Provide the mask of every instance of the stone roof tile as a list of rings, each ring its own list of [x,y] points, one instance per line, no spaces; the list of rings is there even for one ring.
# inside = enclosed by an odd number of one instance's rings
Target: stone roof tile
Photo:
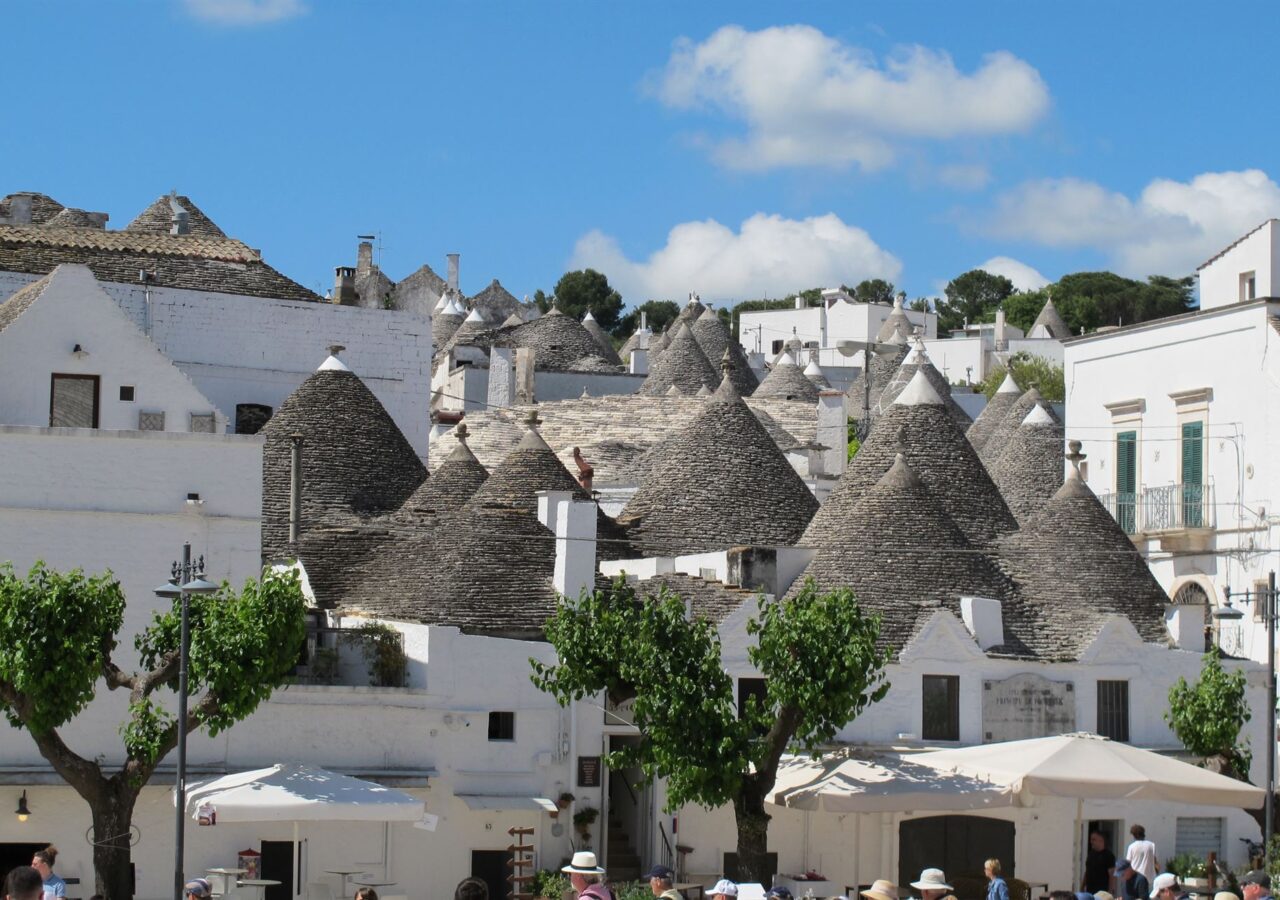
[[[1022,393],[1011,373],[1007,372],[1004,379],[994,395],[989,399],[986,405],[966,431],[966,435],[974,449],[980,453],[988,440],[1003,418]]]
[[[727,352],[733,366],[731,370],[734,387],[742,397],[751,396],[759,383],[739,342],[733,339],[730,329],[713,309],[707,309],[692,323],[691,330],[694,338],[708,360],[716,365],[720,364]]]
[[[768,399],[788,399],[816,403],[820,389],[805,376],[799,365],[791,358],[789,353],[784,353],[762,381],[753,396]]]
[[[688,325],[682,322],[670,343],[656,359],[651,360],[649,372],[638,393],[649,396],[665,396],[673,386],[685,395],[694,396],[702,385],[715,389],[719,382],[715,368],[698,345]]]

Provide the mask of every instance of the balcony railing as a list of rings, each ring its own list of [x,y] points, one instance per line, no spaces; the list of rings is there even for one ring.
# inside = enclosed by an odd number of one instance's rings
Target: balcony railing
[[[1213,485],[1175,483],[1152,487],[1144,487],[1140,492],[1123,492],[1103,494],[1098,498],[1125,531],[1130,534],[1154,534],[1214,528]]]

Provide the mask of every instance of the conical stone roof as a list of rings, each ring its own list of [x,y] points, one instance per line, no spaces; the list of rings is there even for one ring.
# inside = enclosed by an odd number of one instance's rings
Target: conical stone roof
[[[1048,332],[1050,336],[1058,340],[1066,340],[1073,336],[1070,329],[1056,308],[1051,297],[1049,297],[1036,319],[1029,334],[1033,334],[1039,326],[1043,326]]]
[[[463,324],[465,317],[452,312],[446,306],[444,310],[434,313],[431,318],[433,341],[438,348],[442,348],[449,344],[451,339]]]
[[[637,330],[626,340],[618,352],[620,359],[626,362],[630,359],[631,352],[640,345],[641,332]]]
[[[602,350],[594,337],[577,319],[553,309],[538,319],[521,325],[503,332],[513,347],[534,349],[535,353],[535,368],[542,370],[565,371],[574,369],[577,364],[589,357],[602,358]],[[606,361],[615,373],[620,363],[615,352],[611,354],[611,359]]]
[[[816,360],[810,360],[803,370],[803,374],[820,390],[829,390],[832,386]]]
[[[740,343],[734,340],[729,328],[712,309],[706,309],[692,325],[691,330],[696,341],[709,361],[716,362],[722,360],[727,352],[733,365],[730,371],[732,380],[735,388],[741,396],[750,396],[758,386],[759,382],[751,368]]]
[[[620,356],[614,348],[610,338],[588,310],[581,324],[595,342],[597,349],[597,354],[608,363],[619,367],[622,363]]]
[[[170,202],[170,195],[166,194],[158,198],[129,223],[123,230],[131,232],[144,232],[156,234],[170,234],[173,222],[173,212]],[[188,212],[189,234],[195,236],[225,238],[225,233],[214,223],[186,195],[177,195],[173,199]]]
[[[944,402],[950,415],[962,429],[967,429],[973,420],[968,415],[951,396],[951,387],[930,360],[922,342],[917,340],[913,348],[879,396],[877,413],[882,415],[911,381],[917,370],[922,371]]]
[[[904,310],[902,297],[895,297],[892,310],[879,329],[876,339],[879,342],[885,342],[896,336],[908,341],[914,334],[914,326]]]
[[[1005,446],[1012,440],[1014,434],[1030,412],[1037,406],[1043,407],[1053,420],[1061,425],[1061,421],[1048,402],[1044,400],[1037,389],[1031,388],[1025,392],[1012,404],[991,433],[979,454],[984,463],[989,466],[993,465]]]
[[[880,396],[897,372],[910,352],[910,347],[899,338],[885,343],[897,344],[898,349],[894,353],[882,355],[872,353],[870,363],[870,403],[873,417],[877,414]],[[866,368],[864,362],[864,371],[859,373],[846,391],[850,419],[859,420],[863,417]]]
[[[292,434],[302,434],[302,528],[307,529],[328,515],[374,515],[398,509],[427,477],[425,467],[390,415],[366,385],[337,358],[332,355],[317,372],[308,377],[285,401],[264,428],[262,542],[264,559],[278,558],[287,552]]]
[[[993,480],[1018,522],[1024,524],[1044,507],[1047,502],[1063,484],[1064,463],[1061,451],[1064,438],[1063,426],[1052,419],[1044,408],[1037,406],[1029,413],[1006,446],[989,469]]]
[[[818,398],[819,388],[805,376],[803,371],[789,353],[784,353],[756,389],[753,396],[760,399],[784,399],[816,402]]]
[[[697,343],[688,325],[682,323],[671,342],[656,360],[651,360],[649,373],[638,393],[649,396],[665,396],[671,387],[676,387],[683,395],[694,396],[702,385],[715,388],[718,383],[715,369]]]
[[[459,423],[454,430],[456,445],[447,458],[410,497],[402,508],[402,512],[420,516],[449,513],[461,508],[475,493],[488,477],[488,473],[466,444],[467,430],[465,423]]]
[[[987,441],[1014,403],[1018,400],[1022,392],[1010,372],[1006,372],[1004,379],[995,393],[967,430],[966,435],[974,449],[981,452]]]
[[[1046,659],[1077,659],[1109,615],[1127,617],[1144,641],[1165,645],[1169,641],[1163,618],[1168,599],[1139,551],[1073,468],[1062,485],[1041,510],[1018,531],[997,540],[995,547],[1000,565],[1016,581],[1019,597],[1037,613],[1038,625],[1028,642]]]
[[[883,473],[867,486],[849,510],[845,527],[828,530],[813,544],[818,551],[789,593],[795,595],[810,576],[821,590],[851,587],[864,612],[881,615],[881,645],[900,650],[940,607],[960,616],[960,597],[972,595],[1002,600],[1012,594],[1011,586],[988,556],[976,551],[939,501],[939,496],[912,467],[904,454],[896,453]],[[1006,625],[1006,644],[1019,645]]]
[[[85,210],[67,207],[49,220],[48,225],[52,227],[79,227],[101,229],[105,227],[96,220]]]
[[[618,519],[636,547],[647,555],[670,555],[721,550],[737,545],[791,545],[797,540],[819,505],[771,437],[735,390],[728,373],[701,414],[690,424],[665,441],[653,467]]]
[[[697,320],[707,309],[696,296],[691,295],[689,301],[679,313],[673,322],[671,328],[677,331],[681,324],[689,325],[691,328]]]
[[[659,334],[650,339],[649,358],[650,368],[656,359],[667,347],[674,336],[674,333],[670,326]]]
[[[1016,529],[1016,521],[987,472],[924,372],[918,372],[897,400],[881,418],[811,522],[801,542],[802,546],[819,546],[833,534],[844,534],[851,540],[870,540],[872,535],[852,514],[857,502],[892,464],[899,451],[970,542],[981,547],[998,535]]]

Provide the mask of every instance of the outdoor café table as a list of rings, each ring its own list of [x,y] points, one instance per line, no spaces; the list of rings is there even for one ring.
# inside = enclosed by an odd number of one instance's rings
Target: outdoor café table
[[[264,900],[266,887],[279,885],[283,883],[277,880],[263,879],[246,879],[238,881],[238,885],[248,889],[243,895],[246,900]]]
[[[367,880],[355,881],[355,883],[363,887],[375,888],[374,889],[396,885],[399,882],[382,882]]]
[[[237,877],[248,871],[242,868],[214,867],[205,870],[210,877],[211,894],[215,896],[220,896],[228,894]]]
[[[348,881],[350,876],[364,873],[367,870],[361,869],[345,869],[341,870],[325,870],[325,874],[332,874],[340,876],[341,883],[338,900],[349,900],[348,895]]]

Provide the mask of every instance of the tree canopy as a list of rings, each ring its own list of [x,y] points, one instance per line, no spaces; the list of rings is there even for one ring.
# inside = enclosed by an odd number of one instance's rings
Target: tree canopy
[[[559,661],[550,666],[531,659],[533,683],[564,704],[603,692],[615,700],[633,699],[634,722],[645,739],[608,755],[609,767],[639,767],[648,779],[665,778],[669,809],[691,802],[711,808],[732,802],[738,825],[738,858],[747,881],[763,877],[769,820],[763,801],[773,787],[780,758],[789,745],[812,753],[888,690],[882,674],[889,655],[878,646],[879,617],[865,615],[848,589],[822,593],[809,580],[793,599],[760,601],[759,614],[746,625],[756,642],[748,651],[750,662],[765,680],[765,701],[748,700],[740,717],[734,701],[734,681],[723,668],[717,627],[705,619],[688,617],[684,600],[665,589],[655,596],[642,596],[620,579],[608,590],[561,602],[545,630]]]
[[[989,373],[980,388],[989,401],[994,395],[1003,381],[1007,371],[1011,370],[1015,381],[1024,391],[1034,386],[1045,400],[1052,402],[1065,402],[1065,383],[1063,367],[1044,358],[1024,351],[1020,351],[1010,356],[1008,367],[996,366]]]
[[[1014,292],[1013,283],[1007,277],[993,274],[981,269],[973,269],[951,280],[945,287],[945,299],[937,302],[938,330],[940,334],[963,328],[966,322],[970,324],[993,321],[997,310],[1002,302]]]
[[[581,319],[589,310],[603,330],[621,336],[620,323],[622,317],[623,297],[611,287],[605,275],[593,269],[565,272],[557,283],[551,297],[539,290],[535,294],[534,300],[541,312],[548,312],[554,305],[566,314]]]
[[[123,623],[125,600],[119,584],[110,573],[88,577],[78,570],[61,574],[37,563],[23,579],[8,565],[0,566],[0,705],[12,726],[26,728],[46,760],[89,803],[96,840],[93,852],[98,891],[109,900],[129,898],[129,827],[138,793],[179,738],[177,718],[155,702],[156,691],[177,689],[179,654],[179,606],[156,615],[151,625],[134,639],[144,670],[126,673],[112,658]],[[191,647],[188,688],[192,701],[187,730],[204,727],[212,736],[247,716],[281,684],[297,661],[305,635],[303,598],[295,573],[269,573],[259,582],[249,581],[238,594],[225,584],[217,594],[190,597]],[[82,757],[65,743],[58,732],[93,700],[100,679],[111,690],[123,689],[129,693],[129,718],[121,725],[125,762],[111,772],[101,760]]]
[[[676,302],[668,300],[650,300],[630,310],[620,318],[615,334],[629,336],[640,327],[641,312],[645,313],[648,328],[655,333],[662,331],[679,315],[680,307]]]
[[[855,287],[852,293],[858,302],[869,303],[892,303],[896,295],[896,289],[893,283],[877,278],[864,280]]]
[[[1248,781],[1252,755],[1247,741],[1240,743],[1239,733],[1252,716],[1246,694],[1248,682],[1243,671],[1228,672],[1221,666],[1220,651],[1212,650],[1205,654],[1199,678],[1193,685],[1180,677],[1169,691],[1169,708],[1164,715],[1165,720],[1189,752],[1202,758],[1224,774],[1242,781]]]

